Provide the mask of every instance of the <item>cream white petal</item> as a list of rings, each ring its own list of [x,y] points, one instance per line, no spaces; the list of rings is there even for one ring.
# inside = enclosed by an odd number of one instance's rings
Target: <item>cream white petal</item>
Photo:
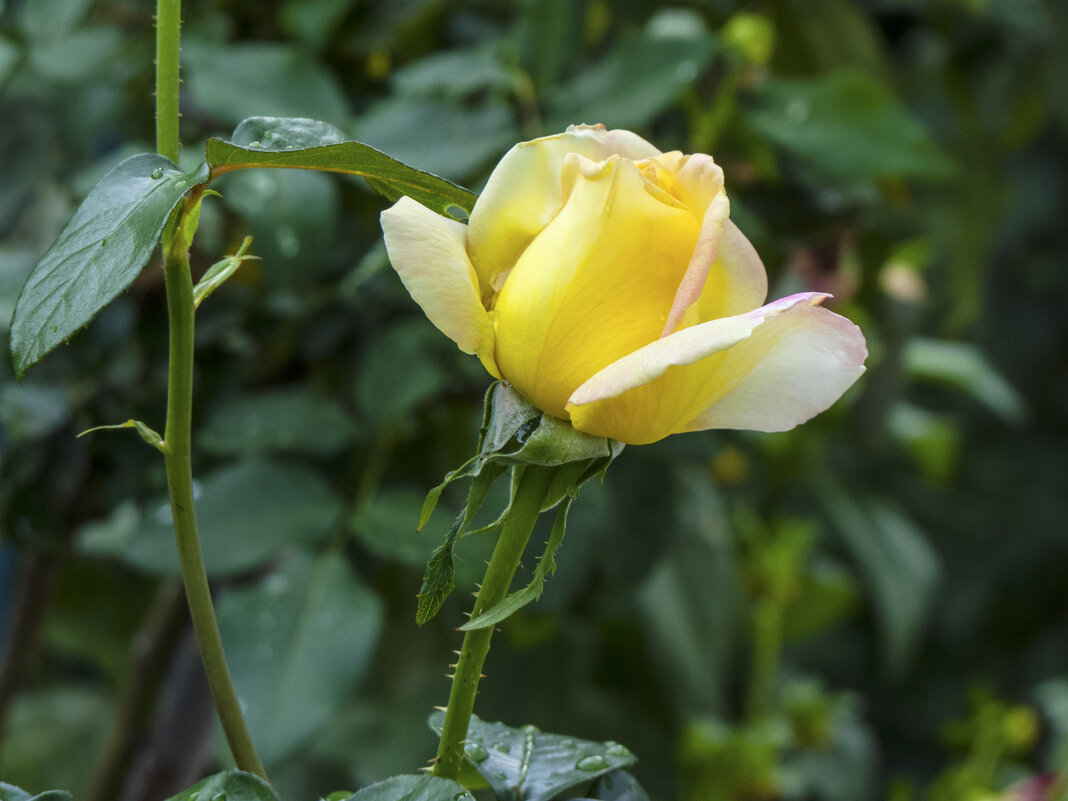
[[[395,205],[381,214],[381,224],[390,261],[408,291],[434,325],[453,340],[465,352],[477,355],[492,375],[500,377],[494,358],[494,330],[487,311],[482,304],[477,277],[466,251],[467,229],[465,225],[441,216],[408,197],[402,197]]]
[[[865,340],[859,328],[849,320],[817,305],[798,305],[788,313],[769,320],[748,339],[726,353],[718,372],[734,386],[681,430],[694,431],[712,428],[740,429],[773,432],[789,430],[826,410],[865,372],[864,362],[867,356]]]

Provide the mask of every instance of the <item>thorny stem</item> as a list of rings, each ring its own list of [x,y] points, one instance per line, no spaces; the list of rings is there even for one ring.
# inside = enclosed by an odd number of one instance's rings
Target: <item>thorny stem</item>
[[[237,767],[266,778],[266,773],[251,740],[229,672],[215,614],[197,532],[192,484],[191,443],[195,305],[184,232],[185,213],[199,197],[188,198],[176,231],[164,235],[164,271],[170,333],[167,412],[164,453],[172,513],[183,580],[194,629],[213,699]],[[156,104],[158,152],[176,162],[179,156],[178,121],[180,20],[181,0],[157,0],[157,81]]]
[[[536,521],[552,477],[552,468],[526,466],[522,476],[507,519],[504,524],[475,603],[472,618],[504,600]],[[467,631],[456,666],[437,757],[433,770],[434,775],[454,780],[458,779],[464,755],[464,745],[485,660],[489,649],[493,626]]]

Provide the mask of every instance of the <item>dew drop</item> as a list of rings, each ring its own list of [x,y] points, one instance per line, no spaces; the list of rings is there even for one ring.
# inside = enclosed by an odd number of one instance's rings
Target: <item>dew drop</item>
[[[611,766],[606,758],[599,754],[592,754],[584,757],[576,762],[575,767],[578,770],[592,772],[602,770]]]
[[[197,801],[197,800],[199,796],[199,791],[195,792],[194,792],[188,797],[188,801]]]
[[[270,131],[266,131],[263,135],[262,139],[270,139],[273,137],[273,133]]]
[[[458,792],[452,797],[452,801],[467,801],[471,798],[470,794],[465,791],[463,792]]]
[[[493,774],[494,777],[500,780],[504,780],[507,779],[507,775],[503,772],[498,771]]]
[[[612,757],[631,757],[631,752],[627,747],[618,743],[610,742],[605,745],[607,745],[606,754]]]
[[[211,801],[227,801],[227,796],[226,792],[220,792],[212,796]]]
[[[480,744],[476,743],[472,743],[467,746],[465,750],[468,758],[475,763],[480,763],[484,761],[488,758],[489,754],[488,750]]]
[[[521,727],[522,732],[527,735],[532,735],[540,733],[540,729],[536,726],[532,724],[527,724]]]
[[[51,333],[55,333],[58,331],[58,327],[54,325],[50,327],[50,331]]]
[[[263,147],[262,143],[257,140],[250,142],[247,146],[247,148],[252,149],[262,149]]]
[[[511,750],[511,744],[506,741],[501,741],[493,746],[494,750],[498,751],[499,753],[508,754]]]
[[[162,179],[164,173],[163,169],[160,167],[158,167],[150,173],[150,177],[154,180]]]

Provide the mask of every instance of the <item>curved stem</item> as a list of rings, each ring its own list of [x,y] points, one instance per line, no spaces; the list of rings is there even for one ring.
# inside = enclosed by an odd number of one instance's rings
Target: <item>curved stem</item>
[[[538,516],[552,476],[552,468],[526,466],[521,478],[507,519],[504,524],[475,603],[472,616],[476,616],[502,600],[506,595]],[[433,770],[434,775],[454,780],[458,778],[464,755],[463,749],[478,687],[494,627],[466,631],[455,671],[436,761]]]
[[[170,328],[169,372],[165,458],[173,521],[177,540],[181,570],[195,632],[214,701],[233,756],[238,768],[267,777],[250,738],[230,676],[217,623],[197,533],[192,485],[191,444],[194,326],[193,288],[188,261],[181,243],[182,235],[180,229],[167,253],[164,266]]]

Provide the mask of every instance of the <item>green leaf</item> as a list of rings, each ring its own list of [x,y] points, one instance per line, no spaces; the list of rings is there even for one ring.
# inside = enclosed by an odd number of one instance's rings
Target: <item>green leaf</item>
[[[347,801],[474,801],[474,796],[463,787],[453,781],[433,776],[395,776],[372,785],[361,790],[350,797]]]
[[[407,195],[438,213],[455,216],[458,209],[469,214],[476,199],[475,194],[445,179],[410,167],[367,145],[354,141],[344,141],[345,135],[338,129],[326,123],[306,119],[255,117],[241,122],[229,141],[213,138],[206,144],[206,157],[214,176],[235,170],[259,167],[294,168],[344,173],[363,177],[377,190],[391,200]]]
[[[138,420],[130,419],[120,424],[103,425],[94,427],[81,432],[77,435],[79,438],[89,433],[102,430],[107,430],[131,428],[135,428],[143,441],[160,451],[166,453],[167,449],[161,436],[154,430],[146,424]]]
[[[919,636],[930,612],[941,571],[938,556],[920,528],[899,508],[873,496],[852,492],[828,481],[818,487],[836,532],[857,562],[872,589],[874,610],[881,629],[885,669],[890,676],[898,675],[906,666],[918,643]]]
[[[634,755],[625,747],[613,742],[602,743],[545,733],[530,725],[517,729],[498,723],[487,723],[472,715],[467,735],[465,749],[469,762],[486,778],[499,801],[548,801],[564,791],[590,786],[599,778],[636,762]],[[428,722],[433,730],[440,732],[444,723],[444,712],[438,711],[431,715]]]
[[[212,265],[201,278],[194,287],[194,308],[198,308],[202,301],[228,280],[245,261],[258,259],[259,257],[245,254],[251,244],[252,236],[246,236],[242,244],[234,254],[226,257]]]
[[[884,85],[868,75],[851,70],[839,70],[814,78],[768,79],[755,91],[747,117],[753,127],[776,145],[827,175],[849,180],[870,180],[888,177],[950,178],[955,174],[955,164],[930,138],[924,128]]]
[[[360,431],[352,417],[336,400],[301,384],[268,389],[227,399],[213,409],[198,438],[198,443],[208,451],[218,454],[246,454],[270,452],[298,453],[325,456],[337,454],[349,446]]]
[[[997,370],[981,350],[972,343],[915,338],[909,341],[903,352],[903,367],[910,377],[948,385],[967,393],[1006,422],[1018,425],[1026,421],[1030,413],[1024,398]]]
[[[200,799],[212,801],[222,795],[225,801],[280,801],[267,782],[251,773],[235,770],[231,770],[212,775],[172,797],[167,801],[196,801]]]
[[[31,794],[13,785],[4,782],[0,782],[0,801],[28,801],[32,798]]]
[[[434,617],[455,588],[453,550],[463,519],[462,512],[449,531],[444,541],[433,553],[426,566],[417,599],[416,624],[421,626]]]
[[[577,76],[561,90],[551,95],[550,116],[552,130],[560,129],[573,122],[603,122],[606,126],[639,129],[671,106],[681,91],[690,86],[705,69],[718,48],[717,40],[706,34],[690,37],[655,37],[643,34],[621,42],[593,67]]]
[[[27,689],[18,695],[10,708],[5,728],[14,735],[6,737],[0,747],[0,761],[3,765],[4,777],[16,785],[35,787],[78,787],[86,784],[98,762],[105,744],[100,736],[101,722],[111,719],[110,697],[103,690],[70,685],[45,689]]]
[[[370,663],[382,626],[383,611],[379,599],[359,580],[345,560],[334,552],[315,558],[303,554],[254,586],[221,595],[218,604],[219,624],[235,686],[242,699],[246,720],[262,759],[269,765],[278,763],[329,721],[352,692]]]
[[[455,587],[453,553],[455,542],[481,507],[491,486],[504,471],[502,467],[492,466],[474,477],[468,493],[464,509],[458,516],[449,531],[443,544],[436,549],[427,564],[417,602],[416,623],[421,626],[436,614]]]
[[[541,596],[547,575],[555,572],[556,566],[554,555],[564,536],[568,509],[574,497],[569,495],[564,497],[559,509],[545,550],[540,558],[531,581],[525,588],[509,595],[500,602],[460,627],[462,631],[485,628],[493,625],[505,619],[524,606],[537,600]]]
[[[615,771],[602,777],[589,792],[589,801],[650,801],[649,796],[632,775],[625,771]]]
[[[341,505],[331,489],[318,474],[302,466],[265,460],[244,462],[218,470],[199,483],[197,514],[204,560],[209,574],[214,577],[229,575],[260,565],[289,544],[315,542],[325,537],[334,529],[341,512]],[[141,530],[129,544],[123,556],[126,563],[148,571],[177,575],[179,567],[168,501],[162,501],[147,511]]]
[[[208,179],[207,165],[190,174],[181,173],[170,160],[155,154],[140,154],[125,160],[107,173],[87,196],[63,232],[32,271],[18,299],[11,324],[10,347],[18,377],[87,324],[105,306],[132,283],[151,256],[169,214],[191,187]]]

